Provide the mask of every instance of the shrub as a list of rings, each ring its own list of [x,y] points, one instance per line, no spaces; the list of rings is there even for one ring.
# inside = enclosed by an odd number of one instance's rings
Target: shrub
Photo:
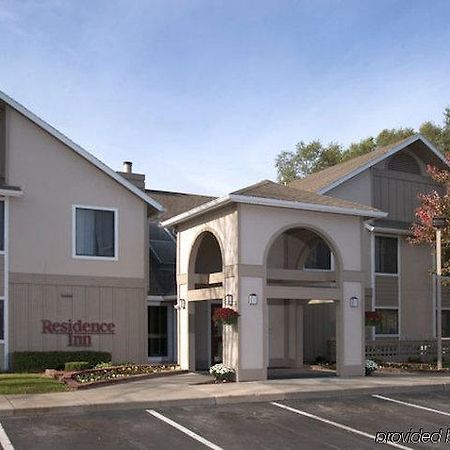
[[[47,369],[63,370],[66,362],[77,361],[88,361],[90,368],[103,361],[111,361],[111,354],[107,352],[81,351],[53,351],[43,352],[25,351],[23,352],[13,352],[11,359],[11,370],[14,372],[41,372]]]
[[[365,375],[368,376],[369,376],[378,369],[378,365],[372,360],[366,360],[365,363]]]
[[[212,366],[209,371],[211,375],[213,375],[216,381],[234,381],[235,375],[235,370],[223,364],[217,364],[213,366]]]
[[[112,366],[112,362],[108,361],[110,362],[101,362],[95,365],[94,368],[95,369],[102,369],[111,368]]]
[[[69,371],[77,371],[87,369],[92,367],[90,363],[86,361],[73,361],[69,362],[65,362],[64,370]]]

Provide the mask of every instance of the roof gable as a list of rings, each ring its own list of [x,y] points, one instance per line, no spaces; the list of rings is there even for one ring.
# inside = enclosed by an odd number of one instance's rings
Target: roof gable
[[[174,226],[192,219],[213,210],[219,209],[231,204],[235,203],[293,209],[341,214],[365,217],[386,217],[388,214],[375,208],[362,204],[298,189],[280,184],[269,180],[263,180],[263,181],[233,192],[223,197],[212,200],[163,221],[162,226]]]
[[[132,193],[159,212],[164,211],[164,208],[157,202],[113,170],[86,150],[77,144],[46,122],[37,116],[25,107],[1,91],[0,92],[0,99],[9,106],[14,109],[55,138],[64,144],[80,156],[92,164]]]
[[[302,179],[289,183],[290,187],[323,194],[327,192],[371,167],[398,152],[404,149],[415,142],[420,141],[440,160],[447,165],[447,163],[443,155],[433,144],[420,134],[417,134],[388,146],[378,148],[373,151],[312,174]]]

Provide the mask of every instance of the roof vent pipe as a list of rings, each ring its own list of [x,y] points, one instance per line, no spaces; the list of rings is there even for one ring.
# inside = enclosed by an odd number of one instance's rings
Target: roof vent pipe
[[[124,161],[123,164],[123,172],[129,174],[133,173],[132,172],[132,162],[130,161]]]

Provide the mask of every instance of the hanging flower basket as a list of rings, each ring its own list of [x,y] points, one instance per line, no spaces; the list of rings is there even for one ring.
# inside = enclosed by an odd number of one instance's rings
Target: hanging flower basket
[[[223,324],[232,325],[236,324],[239,316],[238,312],[231,308],[225,307],[221,307],[223,308],[218,308],[214,310],[213,317],[213,321],[216,325],[219,324]]]
[[[366,311],[365,314],[365,322],[366,326],[375,326],[379,325],[381,321],[381,317],[379,313],[375,311]]]

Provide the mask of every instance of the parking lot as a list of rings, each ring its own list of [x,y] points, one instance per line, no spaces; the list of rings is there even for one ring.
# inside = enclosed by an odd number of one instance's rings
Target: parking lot
[[[351,449],[392,448],[433,448],[450,446],[447,430],[450,426],[450,393],[440,392],[421,394],[386,394],[382,396],[367,395],[336,399],[283,401],[277,402],[236,404],[211,407],[183,407],[152,410],[122,410],[90,412],[85,414],[1,417],[0,441],[5,449],[122,449],[239,449],[312,449],[316,448]],[[392,433],[388,444],[375,443],[377,433]],[[433,433],[427,443],[417,442],[427,440],[427,433]],[[385,434],[377,434],[379,440],[385,440]]]

